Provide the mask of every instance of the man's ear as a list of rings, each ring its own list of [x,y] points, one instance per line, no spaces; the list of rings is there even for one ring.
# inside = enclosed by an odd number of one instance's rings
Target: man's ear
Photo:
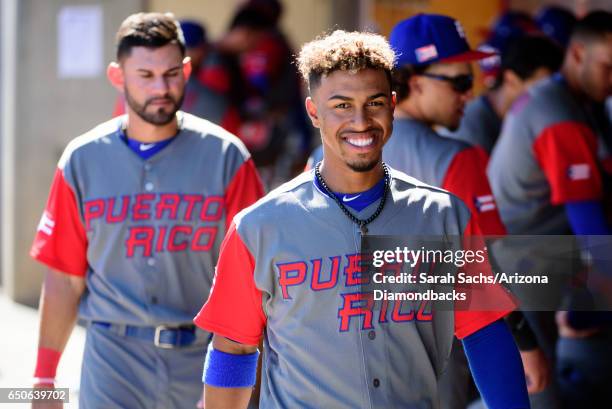
[[[124,76],[123,71],[118,62],[111,62],[108,66],[106,71],[107,77],[112,86],[118,90],[119,92],[123,93],[124,89]]]
[[[568,46],[566,53],[576,64],[582,64],[585,57],[586,51],[585,44],[575,41],[577,42],[571,42]]]
[[[192,67],[191,58],[187,56],[183,60],[183,75],[186,82],[189,78],[192,72]]]
[[[391,108],[392,112],[394,111],[397,104],[397,95],[395,91],[392,91],[391,96]]]
[[[421,93],[422,89],[421,82],[421,77],[417,75],[412,75],[408,78],[407,82],[408,90],[408,95],[411,95],[417,93]]]
[[[522,86],[523,81],[521,79],[515,72],[509,69],[503,71],[503,78],[504,84],[505,84],[514,89],[518,88],[518,87]]]
[[[315,128],[320,128],[320,120],[319,122],[317,107],[311,97],[307,97],[305,101],[305,105],[308,115],[311,120],[312,124]]]

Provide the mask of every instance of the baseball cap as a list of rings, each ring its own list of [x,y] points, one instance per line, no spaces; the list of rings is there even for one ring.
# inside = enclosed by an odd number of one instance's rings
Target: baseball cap
[[[501,14],[494,23],[487,37],[486,43],[503,53],[511,42],[527,34],[532,34],[540,32],[535,21],[526,13],[519,11],[510,10]]]
[[[186,48],[192,48],[200,46],[206,42],[206,32],[203,26],[199,23],[195,21],[189,20],[181,20],[180,23],[181,29],[183,32],[185,43]]]
[[[575,16],[568,10],[564,8],[556,6],[548,6],[541,10],[536,17],[536,22],[543,33],[554,39],[556,41],[563,47],[567,47],[573,28],[577,20]]]
[[[390,43],[397,55],[396,66],[409,65],[421,65],[439,62],[464,62],[478,60],[493,55],[493,53],[470,49],[466,39],[465,33],[459,21],[447,16],[434,14],[419,14],[398,23],[392,30],[390,36]]]

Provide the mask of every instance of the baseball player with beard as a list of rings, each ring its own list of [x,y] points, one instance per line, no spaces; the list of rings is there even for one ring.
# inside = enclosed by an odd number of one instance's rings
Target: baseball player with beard
[[[191,320],[211,288],[214,266],[226,228],[236,213],[262,195],[261,184],[247,150],[237,138],[206,120],[178,111],[191,68],[178,22],[170,14],[140,13],[127,17],[117,32],[117,61],[110,64],[107,72],[111,84],[125,95],[128,113],[100,125],[69,143],[59,162],[49,196],[31,251],[32,256],[49,267],[42,291],[39,347],[35,376],[38,387],[54,387],[58,361],[78,316],[88,324],[80,391],[80,407],[169,408],[193,408],[201,395],[201,360],[211,335],[195,328]]]
[[[514,104],[505,120],[499,140],[492,153],[488,174],[499,205],[502,218],[511,233],[519,235],[576,235],[586,251],[591,253],[594,265],[602,272],[609,272],[609,266],[598,264],[609,259],[609,248],[605,246],[590,246],[583,236],[612,234],[612,228],[605,214],[610,212],[609,199],[611,182],[610,167],[612,126],[605,113],[605,100],[612,95],[612,12],[593,11],[578,21],[570,38],[561,70],[550,78],[534,86]],[[610,332],[604,331],[598,336],[591,335],[609,323],[610,313],[593,316],[562,312],[556,319],[561,337],[558,343],[553,313],[533,312],[530,321],[538,322],[539,338],[549,356],[557,355],[558,379],[563,402],[571,407],[611,407],[610,394],[605,385],[609,384],[612,365],[609,352]],[[541,249],[530,247],[522,249],[536,270],[545,271],[562,271],[549,259],[541,259]],[[513,266],[522,262],[515,248],[506,250],[506,262]]]
[[[447,311],[424,315],[402,310],[402,302],[392,302],[385,308],[365,300],[361,292],[360,243],[361,235],[468,235],[479,231],[468,209],[458,198],[438,188],[430,187],[382,163],[382,148],[391,135],[395,100],[391,88],[391,72],[395,55],[384,38],[375,34],[337,31],[303,46],[297,61],[310,92],[305,105],[314,126],[320,129],[325,157],[321,163],[282,186],[236,216],[223,243],[211,295],[195,319],[196,325],[215,334],[207,355],[204,372],[206,409],[246,407],[255,379],[258,344],[263,337],[264,347],[260,406],[269,408],[374,408],[439,407],[437,383],[448,356],[454,334],[463,340],[476,380],[490,408],[528,408],[528,400],[520,358],[510,332],[501,318],[508,312]],[[495,296],[504,301],[506,293],[494,286]]]
[[[442,188],[455,194],[465,202],[483,234],[488,235],[504,235],[506,231],[500,217],[485,173],[488,156],[484,150],[461,141],[444,138],[432,128],[439,125],[453,130],[459,126],[467,101],[471,97],[473,78],[470,62],[490,56],[484,52],[471,50],[460,22],[448,16],[429,14],[420,14],[398,23],[390,33],[390,42],[398,57],[393,75],[393,86],[397,96],[393,134],[383,153],[383,159],[391,166],[430,185]],[[444,409],[465,407],[468,402],[469,382],[469,369],[460,343],[456,340],[451,356],[451,360],[441,382],[441,404]],[[525,365],[529,372],[532,387],[542,388],[536,380],[544,378],[537,366]],[[526,352],[522,352],[524,362],[529,362]]]

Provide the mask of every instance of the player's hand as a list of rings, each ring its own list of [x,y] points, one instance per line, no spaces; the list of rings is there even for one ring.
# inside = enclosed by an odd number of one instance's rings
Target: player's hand
[[[567,311],[557,311],[555,316],[559,334],[560,337],[569,338],[584,338],[589,337],[599,332],[600,330],[599,328],[575,329],[569,324]]]
[[[33,409],[63,409],[63,402],[49,401],[33,401],[31,407]],[[36,389],[42,389],[51,390],[55,389],[53,385],[34,385],[33,387]]]
[[[547,359],[540,348],[534,348],[536,349],[525,351],[520,351],[520,353],[524,369],[527,385],[528,394],[533,394],[538,393],[544,390],[551,380],[551,369]]]

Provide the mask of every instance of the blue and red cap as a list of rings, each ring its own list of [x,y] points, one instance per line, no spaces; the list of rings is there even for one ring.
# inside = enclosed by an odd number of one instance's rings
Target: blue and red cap
[[[396,66],[411,65],[422,65],[436,63],[466,62],[479,60],[494,55],[493,53],[471,49],[466,39],[465,33],[459,21],[447,16],[434,14],[419,14],[398,23],[392,30],[390,36],[390,43],[397,55]]]
[[[203,25],[196,21],[190,20],[181,20],[180,25],[184,36],[186,48],[193,48],[201,46],[207,42],[206,31]]]

